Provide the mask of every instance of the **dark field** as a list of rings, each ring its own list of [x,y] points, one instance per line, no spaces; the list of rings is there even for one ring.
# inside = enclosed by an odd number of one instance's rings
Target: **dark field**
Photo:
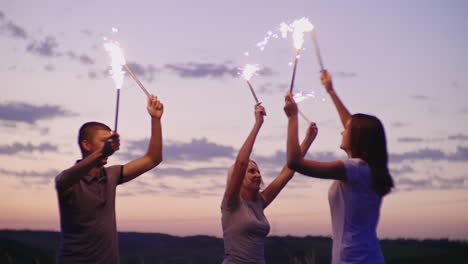
[[[119,233],[121,264],[135,263],[176,264],[218,264],[222,263],[223,247],[223,242],[220,238],[205,236],[179,237],[154,233]],[[444,240],[426,240],[399,239],[395,240],[381,240],[381,245],[387,264],[468,264],[468,242]],[[22,231],[0,230],[0,264],[19,263],[55,263],[55,257],[59,241],[59,233],[43,231]],[[331,245],[331,239],[327,237],[293,237],[289,236],[283,237],[273,237],[267,239],[265,253],[268,264],[297,264],[301,263],[314,264],[321,264],[330,263]]]

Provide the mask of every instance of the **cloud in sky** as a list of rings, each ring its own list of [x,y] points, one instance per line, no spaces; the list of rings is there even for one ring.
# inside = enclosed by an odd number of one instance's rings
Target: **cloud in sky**
[[[48,35],[50,36],[46,36],[44,40],[38,42],[34,41],[27,45],[26,50],[26,51],[31,53],[34,54],[45,57],[54,57],[61,56],[61,52],[57,51],[59,45],[55,37]]]
[[[234,148],[216,143],[210,142],[205,138],[200,139],[193,139],[187,143],[178,141],[166,143],[164,147],[164,158],[165,162],[184,161],[210,161],[216,158],[234,158]],[[129,141],[128,144],[127,152],[119,153],[118,155],[126,159],[134,159],[140,156],[132,153],[144,153],[147,148],[149,139],[143,139],[141,140]]]
[[[352,78],[357,77],[357,73],[353,72],[349,72],[339,71],[335,73],[334,74],[335,77],[343,79],[348,78]]]
[[[211,176],[216,175],[225,176],[227,173],[227,167],[202,167],[193,169],[173,168],[160,168],[158,167],[152,170],[156,178],[174,176],[182,178],[188,178],[204,176]]]
[[[181,63],[165,64],[163,67],[164,69],[172,72],[183,78],[222,78],[226,76],[235,77],[239,76],[239,69],[230,65],[230,63],[208,63],[190,62],[185,63]],[[258,71],[259,75],[269,76],[273,74],[273,69],[266,67]]]
[[[398,122],[393,122],[389,125],[392,127],[396,128],[400,128],[409,126],[409,124],[407,123],[400,122],[396,121]]]
[[[48,152],[56,152],[58,149],[58,147],[49,143],[41,143],[37,145],[32,144],[29,142],[25,144],[20,142],[16,142],[10,145],[0,145],[0,154],[7,155],[14,155],[21,152],[26,152],[30,153],[36,151],[41,153]]]
[[[393,163],[397,163],[402,162],[406,160],[427,160],[438,161],[442,160],[449,161],[468,161],[468,147],[458,146],[455,153],[444,153],[443,151],[436,149],[432,149],[426,148],[418,150],[401,153],[396,153],[390,154],[389,161]]]
[[[28,171],[24,170],[20,171],[10,170],[0,168],[0,175],[6,175],[18,177],[29,177],[44,178],[48,178],[53,179],[57,174],[58,176],[59,171],[57,170],[52,169],[47,171],[38,171],[32,170]]]
[[[55,66],[51,64],[48,64],[44,66],[44,68],[45,70],[50,72],[55,70]]]
[[[460,134],[452,135],[448,136],[448,139],[451,140],[467,141],[468,141],[468,135],[463,134],[459,133]]]
[[[462,189],[466,188],[465,184],[468,180],[468,176],[465,176],[453,178],[445,178],[438,176],[432,176],[427,178],[421,179],[415,179],[408,177],[397,177],[395,180],[395,185],[398,190],[404,190],[408,191],[412,190],[429,189]]]
[[[425,95],[417,94],[413,94],[415,95],[411,95],[410,98],[417,100],[426,101],[424,100],[428,100],[431,98]]]
[[[21,27],[10,21],[0,26],[0,32],[4,32],[8,35],[14,38],[22,39],[26,39],[28,38],[28,34],[25,29]]]
[[[150,64],[146,66],[143,65],[136,62],[128,62],[127,64],[132,71],[140,78],[142,78],[149,82],[153,82],[156,73],[160,71],[160,69],[157,69],[154,65]],[[123,70],[126,71],[126,69]]]
[[[0,102],[0,120],[11,121],[15,121],[28,123],[33,124],[38,120],[51,119],[60,117],[71,116],[77,115],[57,105],[42,105],[40,106],[22,102]]]
[[[402,143],[406,143],[421,142],[423,141],[423,138],[419,137],[400,137],[402,138],[398,138],[398,142]]]

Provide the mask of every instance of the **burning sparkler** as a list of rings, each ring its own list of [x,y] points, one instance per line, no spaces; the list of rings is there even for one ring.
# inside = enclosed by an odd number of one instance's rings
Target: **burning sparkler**
[[[247,64],[242,70],[242,76],[246,81],[254,98],[257,104],[259,101],[253,88],[251,83],[250,82],[251,77],[260,69],[259,65],[255,64]]]
[[[105,49],[108,53],[111,59],[111,69],[110,73],[115,84],[117,91],[116,107],[115,122],[114,132],[117,132],[118,122],[119,108],[120,94],[120,90],[123,84],[124,76],[125,73],[122,70],[122,65],[126,64],[125,58],[121,49],[118,42],[112,41],[108,41],[103,44]]]
[[[293,89],[297,66],[299,55],[300,50],[302,47],[304,40],[304,33],[313,30],[313,26],[307,18],[303,17],[302,19],[296,20],[291,24],[292,32],[292,36],[295,48],[295,55],[293,71],[290,88],[290,92],[292,93]],[[283,30],[288,30],[288,28],[284,27],[284,24],[282,27]]]

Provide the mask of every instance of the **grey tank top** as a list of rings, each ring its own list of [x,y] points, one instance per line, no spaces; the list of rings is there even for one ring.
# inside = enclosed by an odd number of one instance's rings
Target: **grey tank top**
[[[233,208],[229,208],[224,198],[221,206],[222,216],[222,222],[224,245],[224,257],[223,264],[261,264],[265,263],[264,254],[264,242],[270,230],[270,225],[264,214],[263,202],[259,199],[255,201],[244,200],[239,196],[239,203],[237,207]]]

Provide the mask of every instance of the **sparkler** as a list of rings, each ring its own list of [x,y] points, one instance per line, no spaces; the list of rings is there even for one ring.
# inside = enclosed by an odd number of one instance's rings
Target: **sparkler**
[[[257,104],[259,101],[253,88],[251,83],[250,82],[251,77],[261,68],[258,65],[254,64],[247,64],[243,69],[241,74],[246,81],[254,98]]]
[[[322,58],[319,47],[316,34],[316,29],[314,29],[311,33],[311,38],[314,44],[315,51],[319,64],[321,70],[323,71],[325,69],[324,66]]]
[[[115,84],[116,90],[117,88],[116,106],[115,123],[114,132],[117,132],[118,122],[119,108],[120,94],[120,90],[123,84],[124,77],[124,73],[122,70],[122,65],[126,65],[125,58],[121,49],[118,42],[113,41],[109,41],[104,44],[104,48],[108,53],[111,59],[111,71],[112,78]]]
[[[292,93],[293,89],[297,66],[300,49],[301,49],[304,41],[304,32],[308,32],[313,30],[313,26],[307,18],[303,17],[303,18],[294,21],[291,25],[293,29],[293,31],[292,35],[294,43],[295,49],[295,55],[293,71],[290,88],[290,92]],[[283,28],[285,28],[284,25]]]
[[[298,104],[303,101],[310,97],[314,97],[314,95],[312,94],[308,94],[304,95],[301,91],[293,96],[294,101]],[[299,108],[299,105],[298,107],[298,111],[301,116],[307,123],[311,123],[311,122],[307,117]]]
[[[135,81],[143,91],[149,98],[150,94],[148,91],[139,80],[132,70],[131,69],[128,64],[124,63],[126,64],[123,65],[130,75]]]

